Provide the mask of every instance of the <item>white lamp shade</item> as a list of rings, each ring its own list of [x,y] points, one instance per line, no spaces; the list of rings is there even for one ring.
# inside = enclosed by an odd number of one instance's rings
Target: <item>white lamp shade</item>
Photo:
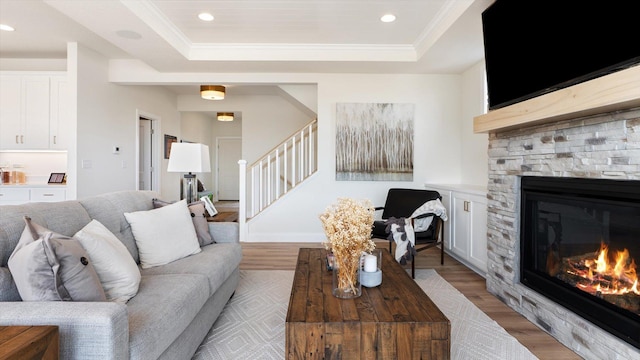
[[[196,143],[172,143],[167,171],[170,172],[181,172],[204,173],[211,172],[209,149],[207,145]]]

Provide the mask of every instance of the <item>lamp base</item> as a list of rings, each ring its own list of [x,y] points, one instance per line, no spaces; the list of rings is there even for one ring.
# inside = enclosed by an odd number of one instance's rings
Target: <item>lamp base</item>
[[[189,173],[184,175],[181,179],[181,187],[180,196],[181,200],[186,198],[187,204],[189,204],[198,200],[197,183],[197,179],[195,174]]]

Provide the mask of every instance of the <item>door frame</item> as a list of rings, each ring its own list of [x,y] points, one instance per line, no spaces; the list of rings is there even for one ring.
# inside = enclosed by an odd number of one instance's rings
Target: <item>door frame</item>
[[[152,127],[152,158],[151,162],[152,168],[152,186],[153,191],[160,193],[161,186],[160,175],[161,170],[160,163],[161,146],[162,144],[160,137],[161,120],[160,116],[136,109],[135,134],[136,143],[135,148],[135,189],[139,190],[139,170],[140,163],[139,159],[140,155],[140,143],[139,138],[140,118],[144,118],[151,121]]]

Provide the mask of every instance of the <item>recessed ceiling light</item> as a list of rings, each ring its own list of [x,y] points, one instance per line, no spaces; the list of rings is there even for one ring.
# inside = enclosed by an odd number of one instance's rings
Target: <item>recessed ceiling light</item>
[[[4,24],[0,24],[0,30],[7,31],[14,31],[16,30],[12,27],[8,25]]]
[[[199,19],[200,19],[203,21],[212,21],[214,20],[214,16],[212,14],[203,12],[198,15]]]
[[[396,20],[396,16],[392,14],[385,14],[379,19],[383,22],[387,22],[386,23],[392,22]]]

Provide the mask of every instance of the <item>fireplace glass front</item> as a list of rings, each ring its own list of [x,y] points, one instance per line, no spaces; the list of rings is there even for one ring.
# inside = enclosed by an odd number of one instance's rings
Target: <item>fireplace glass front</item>
[[[619,181],[615,180],[549,177],[521,177],[521,282],[634,346],[640,349],[640,289],[637,265],[640,260],[640,181]]]

